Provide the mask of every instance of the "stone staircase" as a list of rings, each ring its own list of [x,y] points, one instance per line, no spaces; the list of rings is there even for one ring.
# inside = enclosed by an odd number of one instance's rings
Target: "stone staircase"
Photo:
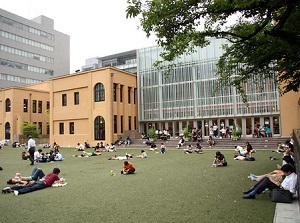
[[[232,140],[229,138],[222,138],[224,139],[216,138],[215,141],[215,145],[211,147],[209,147],[207,143],[207,139],[205,139],[199,144],[205,149],[215,149],[219,150],[226,149],[234,149],[235,145],[239,145],[243,147],[245,146],[247,141],[252,145],[253,149],[265,149],[276,150],[278,142],[285,143],[285,141],[289,138],[287,137],[275,137],[253,138],[243,137],[238,140]],[[172,138],[165,141],[159,139],[155,141],[155,145],[156,143],[158,149],[162,142],[163,143],[167,146],[167,149],[176,149],[179,139],[177,138]],[[147,140],[139,139],[132,139],[132,143],[133,142],[130,146],[125,146],[128,148],[149,148],[144,142]],[[187,141],[186,145],[192,144],[190,145],[196,146],[197,142]],[[124,147],[122,144],[121,146],[117,146],[120,148]]]

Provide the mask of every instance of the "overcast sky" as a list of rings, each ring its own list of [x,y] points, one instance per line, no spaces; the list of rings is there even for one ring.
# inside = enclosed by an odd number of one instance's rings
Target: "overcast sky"
[[[76,70],[81,68],[85,63],[85,59],[100,56],[105,56],[130,50],[142,48],[155,45],[155,37],[147,39],[145,33],[140,29],[138,29],[139,23],[138,19],[126,19],[126,12],[127,0],[89,0],[81,1],[59,0],[9,0],[1,1],[0,7],[5,10],[30,20],[40,15],[46,16],[54,20],[54,29],[70,36],[70,72],[72,73]]]

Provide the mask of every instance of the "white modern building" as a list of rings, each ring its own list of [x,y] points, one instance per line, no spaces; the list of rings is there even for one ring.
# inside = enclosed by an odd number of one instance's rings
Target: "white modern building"
[[[42,15],[31,20],[29,20],[4,10],[0,9],[0,88],[6,88],[12,86],[22,86],[27,84],[31,84],[46,80],[53,77],[62,75],[69,74],[70,70],[70,37],[67,35],[58,31],[54,30],[54,20]]]
[[[232,128],[234,122],[241,127],[243,137],[251,137],[254,132],[254,126],[267,126],[271,129],[273,136],[288,136],[291,132],[291,128],[297,128],[300,126],[299,119],[299,93],[290,93],[280,97],[277,84],[275,78],[265,78],[256,82],[250,80],[244,87],[245,92],[248,96],[248,104],[244,103],[234,87],[226,87],[216,92],[217,77],[215,75],[216,64],[223,53],[222,45],[227,43],[225,39],[211,39],[211,44],[203,48],[196,48],[194,52],[190,54],[183,55],[175,60],[176,65],[168,76],[165,76],[164,71],[158,71],[153,65],[154,62],[161,59],[159,55],[162,51],[162,48],[155,46],[126,52],[90,60],[91,64],[87,65],[82,68],[91,69],[104,66],[115,66],[122,70],[131,66],[129,72],[137,73],[138,107],[138,120],[140,133],[147,133],[149,128],[154,128],[158,130],[168,130],[174,138],[183,132],[181,131],[187,127],[201,129],[203,137],[209,135],[209,127],[216,123],[220,129],[224,127]],[[285,103],[291,104],[291,110]]]
[[[177,136],[182,133],[182,130],[187,127],[201,129],[204,136],[209,136],[209,127],[216,123],[220,128],[233,126],[233,123],[237,124],[242,128],[243,136],[252,136],[254,127],[268,125],[271,129],[274,135],[280,135],[280,113],[278,89],[276,84],[273,79],[262,79],[259,84],[248,83],[244,86],[245,92],[249,94],[248,105],[243,102],[241,97],[233,87],[225,87],[219,91],[214,92],[217,81],[215,74],[216,65],[220,56],[223,54],[222,45],[226,43],[224,39],[211,39],[211,44],[203,48],[196,48],[194,52],[188,55],[184,55],[176,59],[176,65],[169,76],[165,76],[163,71],[159,72],[153,66],[154,61],[161,60],[159,55],[162,51],[162,48],[156,47],[150,47],[138,50],[137,58],[138,60],[138,79],[139,117],[140,131],[145,132],[151,127],[161,130],[169,130],[173,136]]]

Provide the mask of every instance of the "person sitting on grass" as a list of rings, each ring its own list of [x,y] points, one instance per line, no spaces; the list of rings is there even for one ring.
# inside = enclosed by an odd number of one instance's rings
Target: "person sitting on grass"
[[[234,155],[234,160],[249,161],[255,161],[255,158],[254,157],[242,156],[238,155]]]
[[[103,145],[102,141],[101,144],[102,142],[102,147],[101,147],[100,143],[97,143],[97,144],[94,149],[94,152],[98,152],[102,153],[103,151],[101,148],[105,148]]]
[[[195,151],[196,154],[202,154],[203,153],[202,146],[198,143],[197,143]]]
[[[141,154],[136,157],[138,158],[147,158],[147,153],[143,150],[141,150]]]
[[[57,161],[63,161],[64,159],[61,153],[58,152],[55,156],[54,160]]]
[[[255,151],[250,143],[248,141],[246,142],[246,146],[245,151],[246,149],[246,154],[251,157],[252,157],[252,153],[255,153]]]
[[[41,157],[42,149],[38,149],[38,150],[34,152],[34,161],[36,162],[40,162],[41,160],[42,155]]]
[[[121,174],[127,175],[128,174],[134,174],[135,170],[133,163],[126,161],[124,161],[123,170],[122,169]]]
[[[280,185],[280,183],[274,183],[267,177],[265,177],[258,182],[247,191],[243,192],[243,198],[246,199],[255,199],[256,194],[260,194],[261,193],[267,188],[270,190],[277,189],[281,189],[290,191],[291,194],[295,194],[297,190],[297,173],[296,175],[293,171],[292,165],[286,164],[282,166],[281,170],[282,170],[285,177],[285,178]]]
[[[256,175],[252,173],[249,173],[251,174],[247,177],[254,181],[259,181],[265,177],[268,177],[273,183],[277,184],[282,182],[283,178],[284,175],[282,170],[280,169],[283,167],[277,164],[277,170],[275,170],[269,173],[261,175]],[[293,169],[293,173],[294,171],[296,174],[295,167],[295,163],[293,159],[289,156],[285,156],[283,159],[284,163],[287,164],[291,165]]]
[[[161,142],[161,148],[160,153],[165,154],[166,152],[166,147],[163,142],[162,144]]]
[[[184,154],[188,154],[193,153],[193,147],[190,143],[187,148],[187,149],[184,150]]]
[[[236,144],[235,149],[236,153],[237,152],[239,156],[247,156],[246,153],[247,155],[247,150],[240,146],[237,146]]]
[[[85,149],[83,145],[79,143],[77,143],[77,146],[75,150],[80,151],[84,151]]]
[[[3,189],[2,188],[2,193],[9,193],[13,192],[16,195],[23,194],[46,188],[49,187],[50,187],[55,183],[63,183],[61,182],[60,182],[60,178],[58,176],[60,172],[60,169],[58,168],[54,168],[52,172],[52,173],[47,174],[47,175],[44,180],[34,182],[34,183],[24,186],[20,186],[7,187]]]
[[[272,152],[274,152],[282,154],[285,152],[284,148],[282,144],[283,143],[278,142],[280,143],[277,143],[277,150],[273,150]]]
[[[151,151],[157,150],[157,147],[155,143],[153,142],[152,142],[149,149]]]
[[[28,153],[24,151],[22,153],[22,158],[23,160],[27,160],[29,157],[30,156],[29,153]]]
[[[30,176],[28,177],[21,176],[21,174],[20,173],[16,173],[15,177],[7,181],[7,184],[13,184],[26,185],[43,178],[45,175],[41,168],[34,167],[32,171]]]
[[[227,166],[227,163],[224,155],[220,153],[222,152],[218,151],[217,150],[214,161],[213,162],[213,166],[217,167],[226,166]]]
[[[109,150],[111,152],[116,152],[117,151],[116,148],[115,144],[113,143],[112,142]]]

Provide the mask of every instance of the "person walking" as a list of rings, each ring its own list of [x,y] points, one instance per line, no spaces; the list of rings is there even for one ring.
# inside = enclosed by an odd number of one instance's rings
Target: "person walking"
[[[29,159],[31,162],[30,166],[31,165],[34,165],[34,155],[36,147],[36,145],[35,141],[30,134],[28,137],[28,144],[27,142],[28,147],[27,149],[29,153],[30,154]]]

